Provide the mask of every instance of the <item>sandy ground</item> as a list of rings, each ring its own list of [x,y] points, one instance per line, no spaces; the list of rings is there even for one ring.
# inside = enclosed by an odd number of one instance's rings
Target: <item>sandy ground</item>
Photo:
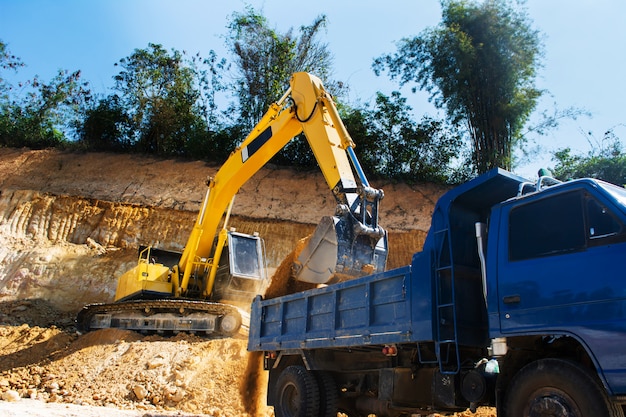
[[[190,413],[160,411],[156,412],[134,411],[122,410],[111,407],[106,407],[84,406],[71,404],[47,403],[41,401],[28,399],[24,399],[16,402],[0,401],[0,414],[5,417],[104,417],[167,417],[174,416],[189,417],[200,416],[197,414],[188,414]]]
[[[258,359],[247,354],[245,338],[208,339],[182,334],[167,338],[107,329],[80,336],[72,323],[77,311],[86,303],[111,301],[118,276],[135,264],[138,244],[152,244],[165,249],[182,250],[205,190],[204,181],[207,175],[214,175],[218,168],[199,162],[175,161],[127,155],[70,153],[47,150],[0,149],[0,416],[216,416],[273,416],[273,410],[265,406],[264,377]],[[233,223],[243,232],[259,231],[266,240],[270,270],[275,271],[299,240],[308,235],[322,214],[333,214],[335,202],[320,173],[265,168],[243,187],[236,200]],[[411,254],[421,247],[434,203],[444,189],[426,184],[373,184],[386,190],[379,221],[390,231],[390,267],[408,263]],[[483,417],[496,415],[488,408],[478,414]]]
[[[252,410],[257,415],[267,415],[266,410],[256,410],[257,402],[249,401],[250,395],[245,390],[245,376],[248,365],[248,356],[245,339],[221,339],[209,340],[182,334],[172,338],[163,338],[156,336],[142,336],[134,332],[109,329],[81,335],[52,326],[45,328],[24,324],[20,326],[1,326],[0,331],[3,346],[0,352],[0,390],[5,401],[27,398],[48,403],[58,403],[135,410],[144,412],[175,411],[216,416],[241,416]]]

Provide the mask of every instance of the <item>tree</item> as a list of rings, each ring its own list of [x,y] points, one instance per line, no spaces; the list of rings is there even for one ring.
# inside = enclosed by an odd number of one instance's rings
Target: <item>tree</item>
[[[66,141],[72,136],[72,131],[78,123],[82,110],[91,99],[91,94],[88,83],[82,81],[80,71],[70,72],[66,70],[59,70],[56,76],[49,82],[45,82],[36,77],[32,80],[19,83],[19,92],[0,74],[0,145],[13,146],[24,146],[36,148],[42,148],[57,145]],[[0,69],[4,71],[8,70],[15,71],[24,66],[21,60],[10,52],[6,44],[0,40]]]
[[[0,39],[0,69],[5,70],[10,70],[17,71],[19,68],[24,66],[24,64],[19,57],[12,54],[9,50],[7,45]],[[6,80],[0,72],[0,97],[1,103],[5,103],[9,98],[8,94],[12,87]]]
[[[269,27],[267,19],[252,8],[248,8],[245,13],[233,13],[229,25],[228,45],[235,58],[235,64],[239,73],[234,87],[239,105],[239,124],[250,130],[260,119],[272,103],[280,98],[289,84],[289,79],[294,72],[304,71],[313,73],[324,80],[327,88],[330,83],[330,70],[332,58],[327,46],[317,40],[318,33],[326,26],[326,17],[322,15],[316,18],[310,26],[300,26],[299,36],[294,35],[293,29],[289,29],[286,33],[282,34]]]
[[[444,183],[450,181],[453,171],[450,167],[451,161],[457,157],[461,141],[460,137],[451,130],[446,128],[445,123],[426,116],[418,123],[413,120],[411,114],[411,107],[406,104],[406,98],[402,97],[399,92],[393,92],[390,97],[378,92],[373,110],[367,106],[362,109],[342,110],[345,115],[344,123],[357,145],[356,151],[363,167],[367,172],[398,180],[429,181]]]
[[[121,151],[130,149],[129,136],[130,138],[131,121],[122,104],[119,96],[114,94],[106,97],[100,100],[92,107],[86,108],[81,122],[77,129],[80,142],[85,145],[86,148],[101,151]]]
[[[217,98],[220,93],[227,90],[227,85],[223,80],[224,72],[229,68],[226,59],[219,59],[215,51],[209,50],[209,58],[202,58],[199,53],[192,57],[190,62],[190,66],[194,74],[195,84],[195,88],[198,94],[198,99],[196,103],[198,112],[202,117],[206,125],[209,132],[216,132],[222,128],[222,124],[218,110]]]
[[[417,37],[400,41],[397,52],[377,58],[373,65],[376,75],[387,69],[392,79],[399,78],[400,84],[416,82],[420,88],[428,91],[437,108],[445,108],[450,121],[455,124],[464,123],[471,138],[474,168],[479,174],[496,166],[511,169],[513,149],[521,138],[521,132],[542,92],[534,87],[534,80],[542,53],[537,31],[533,30],[525,13],[513,9],[507,0],[485,0],[482,4],[469,0],[442,0],[442,21],[439,26],[425,30]]]
[[[160,45],[150,43],[147,49],[136,49],[131,56],[121,59],[118,65],[123,69],[115,78],[115,89],[120,92],[122,102],[132,121],[133,134],[131,141],[140,151],[159,154],[185,154],[186,139],[198,130],[206,131],[201,117],[197,114],[195,106],[199,96],[198,91],[194,87],[194,72],[185,62],[181,53],[175,50],[169,53]]]
[[[60,70],[57,74],[49,83],[43,82],[36,78],[25,84],[26,93],[24,98],[14,97],[2,101],[0,120],[0,144],[17,147],[24,146],[35,148],[42,148],[56,146],[68,140],[72,131],[80,122],[80,117],[82,110],[91,99],[91,94],[87,83],[80,80],[80,70],[71,73],[65,70]]]
[[[585,155],[573,155],[571,148],[564,148],[559,150],[554,153],[553,158],[557,162],[556,166],[552,169],[555,177],[564,180],[587,177],[601,179],[619,185],[626,186],[626,154],[623,149],[623,145],[621,141],[615,134],[613,129],[609,129],[604,135],[598,146],[593,148]]]

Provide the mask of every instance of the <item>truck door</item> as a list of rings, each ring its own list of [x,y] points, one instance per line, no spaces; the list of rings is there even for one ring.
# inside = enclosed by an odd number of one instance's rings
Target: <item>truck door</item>
[[[606,343],[611,340],[623,340],[626,336],[626,303],[624,261],[626,254],[626,233],[623,222],[602,198],[582,189],[539,196],[525,203],[510,205],[509,216],[502,216],[501,230],[508,230],[503,233],[498,258],[498,293],[501,331],[505,334],[512,333],[550,332],[575,335],[588,345],[602,364],[607,378],[618,391],[626,392],[626,351],[621,343]]]

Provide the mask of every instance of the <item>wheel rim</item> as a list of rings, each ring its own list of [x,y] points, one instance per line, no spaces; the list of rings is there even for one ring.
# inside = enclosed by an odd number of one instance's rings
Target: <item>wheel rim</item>
[[[551,388],[543,388],[535,392],[531,395],[530,400],[525,408],[523,415],[531,417],[582,417],[581,411],[575,401],[568,395],[564,392],[558,389],[550,387]]]
[[[296,386],[292,384],[287,384],[283,389],[281,393],[281,399],[279,403],[285,412],[284,415],[295,416],[299,415],[300,408],[301,402],[300,393]]]

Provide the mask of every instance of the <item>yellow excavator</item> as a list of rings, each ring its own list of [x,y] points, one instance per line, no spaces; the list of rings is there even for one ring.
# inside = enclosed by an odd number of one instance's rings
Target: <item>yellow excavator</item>
[[[263,240],[256,234],[243,234],[230,229],[228,224],[235,196],[241,187],[293,138],[303,132],[337,204],[335,214],[322,219],[292,266],[292,279],[313,284],[323,284],[385,270],[387,255],[387,233],[378,223],[378,208],[383,192],[370,186],[354,153],[355,145],[340,118],[332,98],[318,78],[303,71],[292,75],[289,89],[270,108],[244,141],[232,153],[213,178],[209,178],[207,192],[190,235],[182,254],[149,247],[140,248],[138,264],[119,277],[114,303],[86,305],[76,317],[77,328],[82,331],[106,328],[119,328],[145,332],[188,332],[220,336],[234,335],[242,329],[242,310],[235,305],[248,305],[267,283]]]

